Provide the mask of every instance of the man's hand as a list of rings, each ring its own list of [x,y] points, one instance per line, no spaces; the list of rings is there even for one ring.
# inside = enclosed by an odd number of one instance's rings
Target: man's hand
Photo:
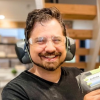
[[[84,100],[100,100],[100,89],[93,91],[89,93],[84,96]]]

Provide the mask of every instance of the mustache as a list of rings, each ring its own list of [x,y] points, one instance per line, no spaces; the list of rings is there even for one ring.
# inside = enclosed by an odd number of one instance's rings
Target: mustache
[[[57,56],[61,56],[61,52],[53,52],[49,53],[51,52],[48,52],[44,53],[40,53],[37,55],[42,56],[49,56],[53,55]]]

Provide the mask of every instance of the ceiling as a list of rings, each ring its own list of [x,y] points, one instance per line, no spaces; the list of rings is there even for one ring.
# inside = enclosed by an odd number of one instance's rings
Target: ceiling
[[[5,20],[16,21],[25,21],[28,13],[33,10],[37,8],[42,8],[43,6],[43,0],[0,0],[0,15],[4,15],[5,17],[4,21]]]

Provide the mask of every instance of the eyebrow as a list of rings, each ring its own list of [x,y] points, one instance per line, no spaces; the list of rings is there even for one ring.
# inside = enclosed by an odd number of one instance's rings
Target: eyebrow
[[[39,38],[48,38],[45,36],[40,36],[32,39],[37,40]],[[54,36],[51,36],[51,38],[54,37],[65,37],[63,36],[58,35]]]

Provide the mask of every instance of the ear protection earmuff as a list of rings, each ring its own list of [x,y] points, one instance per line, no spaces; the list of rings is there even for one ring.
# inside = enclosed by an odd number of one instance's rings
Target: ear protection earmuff
[[[32,62],[29,52],[29,47],[27,47],[28,45],[25,40],[22,40],[18,41],[15,45],[15,49],[17,56],[21,63],[26,64],[32,63]],[[66,46],[67,44],[66,48],[67,46],[67,53],[65,61],[69,61],[72,60],[75,55],[76,48],[74,40],[68,37],[66,37],[67,42]]]
[[[66,48],[67,52],[66,56],[65,61],[69,61],[72,60],[75,55],[76,49],[75,41],[71,38],[67,36],[66,37]],[[66,27],[64,23],[65,22],[62,22],[64,30],[64,35],[68,34],[66,32]]]
[[[67,41],[66,45],[68,46],[66,46],[67,52],[66,56],[65,61],[69,61],[73,59],[75,55],[76,49],[75,41],[71,38],[70,37],[66,37]]]
[[[17,56],[21,63],[25,64],[32,63],[30,56],[29,51],[27,47],[27,45],[25,41],[26,40],[22,40],[18,41],[15,45],[15,49]]]

